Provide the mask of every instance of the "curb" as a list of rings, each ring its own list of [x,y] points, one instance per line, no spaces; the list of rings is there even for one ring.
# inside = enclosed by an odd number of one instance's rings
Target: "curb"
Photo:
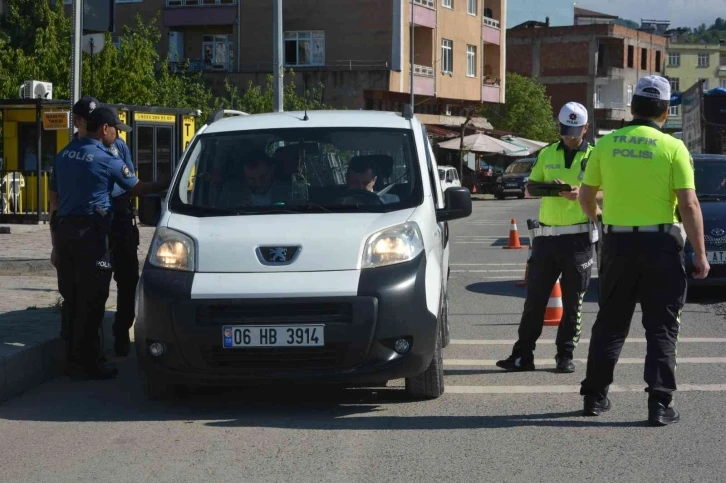
[[[0,346],[0,402],[3,402],[59,375],[63,372],[63,362],[65,358],[65,345],[60,336],[46,341],[23,347],[8,345]]]

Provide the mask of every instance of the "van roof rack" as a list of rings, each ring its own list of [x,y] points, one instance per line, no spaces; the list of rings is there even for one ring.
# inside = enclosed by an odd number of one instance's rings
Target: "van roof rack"
[[[216,111],[209,116],[207,120],[207,124],[211,124],[214,122],[224,118],[225,115],[230,114],[237,116],[246,116],[250,114],[242,111],[226,109],[221,109]]]

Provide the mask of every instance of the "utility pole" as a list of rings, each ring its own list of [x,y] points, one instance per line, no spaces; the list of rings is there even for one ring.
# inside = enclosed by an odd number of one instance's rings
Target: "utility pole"
[[[414,104],[414,38],[415,34],[414,25],[414,3],[415,2],[411,1],[411,8],[410,31],[410,93],[411,115],[413,117],[415,113]]]
[[[71,105],[73,105],[80,99],[81,85],[81,66],[82,52],[81,48],[82,26],[83,0],[72,0],[72,17],[73,21],[72,25],[71,76]],[[69,128],[71,135],[75,132],[71,121]]]
[[[283,90],[284,86],[283,81],[283,27],[282,4],[282,0],[273,0],[273,71],[274,79],[273,112],[283,112]]]

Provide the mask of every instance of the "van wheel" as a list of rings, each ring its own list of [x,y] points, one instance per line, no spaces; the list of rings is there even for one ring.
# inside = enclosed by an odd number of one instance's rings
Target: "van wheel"
[[[416,399],[435,399],[441,396],[444,392],[444,380],[442,350],[441,329],[436,331],[436,340],[434,353],[429,367],[421,374],[411,377],[405,379],[405,390],[409,397]]]
[[[504,200],[505,198],[504,194],[502,192],[498,191],[496,192],[495,193],[495,198],[498,200]]]
[[[449,313],[449,309],[448,294],[445,294],[442,302],[441,321],[442,343],[442,348],[446,348],[450,342],[450,332]]]

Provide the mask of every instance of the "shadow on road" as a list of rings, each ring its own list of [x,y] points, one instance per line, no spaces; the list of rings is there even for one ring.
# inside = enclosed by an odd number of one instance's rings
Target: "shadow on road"
[[[513,280],[502,281],[480,282],[471,284],[466,287],[467,291],[474,293],[491,295],[515,297],[524,299],[526,296],[526,289],[523,287],[517,287]],[[599,282],[597,278],[592,278],[588,289],[584,299],[585,302],[598,303],[598,298]]]

